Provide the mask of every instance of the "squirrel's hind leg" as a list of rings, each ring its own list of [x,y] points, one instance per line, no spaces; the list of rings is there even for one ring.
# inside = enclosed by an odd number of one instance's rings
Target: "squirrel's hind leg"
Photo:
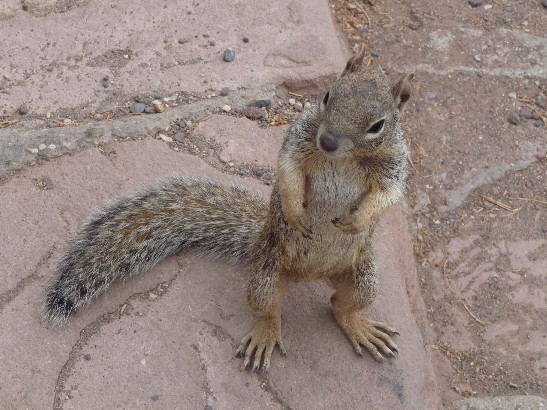
[[[287,287],[287,281],[279,275],[278,261],[274,256],[260,258],[254,263],[251,269],[247,286],[247,301],[257,320],[252,330],[242,340],[236,352],[236,356],[245,358],[243,368],[254,371],[267,371],[270,365],[271,355],[275,346],[278,345],[282,356],[286,355],[281,334],[281,301]]]
[[[374,321],[360,315],[360,311],[371,304],[377,294],[378,281],[372,249],[367,241],[360,250],[355,264],[355,268],[329,278],[336,291],[331,298],[332,309],[336,320],[345,333],[359,355],[363,356],[362,345],[366,348],[378,362],[385,361],[385,356],[394,357],[398,350],[397,346],[390,337],[399,334],[394,329],[382,323]]]

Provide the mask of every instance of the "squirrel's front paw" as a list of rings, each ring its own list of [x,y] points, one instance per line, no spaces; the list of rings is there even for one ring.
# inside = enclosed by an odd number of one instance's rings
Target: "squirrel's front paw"
[[[304,213],[301,213],[297,215],[286,216],[287,221],[291,228],[295,230],[301,234],[305,239],[310,239],[313,233],[311,229],[309,219]]]
[[[370,227],[370,223],[366,218],[365,220],[357,218],[357,214],[354,213],[342,218],[336,218],[332,219],[332,223],[343,232],[347,234],[357,234],[364,231]]]

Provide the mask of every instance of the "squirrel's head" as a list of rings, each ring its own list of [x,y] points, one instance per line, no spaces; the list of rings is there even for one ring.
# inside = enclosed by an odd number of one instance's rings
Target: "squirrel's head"
[[[410,96],[411,84],[414,74],[407,74],[398,82],[394,84],[386,76],[380,68],[373,68],[363,67],[364,50],[363,48],[348,61],[344,71],[323,98],[320,104],[321,123],[317,136],[317,145],[320,151],[330,157],[340,157],[349,152],[356,150],[360,152],[378,147],[388,137],[392,136],[396,132],[402,111]]]

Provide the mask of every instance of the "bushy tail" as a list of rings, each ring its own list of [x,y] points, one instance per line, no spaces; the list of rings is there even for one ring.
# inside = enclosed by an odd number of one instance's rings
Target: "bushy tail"
[[[215,256],[239,260],[247,257],[266,219],[267,205],[263,199],[251,195],[240,188],[220,186],[208,181],[197,181],[186,179],[174,179],[163,186],[149,190],[134,197],[123,199],[102,211],[86,224],[71,244],[69,250],[59,264],[54,281],[47,289],[44,313],[45,319],[51,323],[61,324],[67,320],[70,314],[107,288],[114,281],[148,269],[164,258],[182,249],[195,248]]]

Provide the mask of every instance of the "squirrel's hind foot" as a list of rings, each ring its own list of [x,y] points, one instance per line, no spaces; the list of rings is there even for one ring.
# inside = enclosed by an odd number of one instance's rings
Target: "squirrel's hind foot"
[[[386,357],[394,357],[398,352],[398,348],[391,338],[391,336],[398,335],[397,331],[383,323],[374,321],[361,316],[356,313],[352,313],[342,317],[336,318],[340,326],[349,339],[358,355],[363,356],[363,345],[377,361],[382,362],[386,360]]]
[[[281,335],[281,322],[280,318],[259,318],[252,331],[243,338],[236,352],[236,356],[244,359],[243,369],[254,371],[267,372],[270,365],[271,355],[275,346],[278,345],[282,356],[286,356],[286,351],[284,347]]]

